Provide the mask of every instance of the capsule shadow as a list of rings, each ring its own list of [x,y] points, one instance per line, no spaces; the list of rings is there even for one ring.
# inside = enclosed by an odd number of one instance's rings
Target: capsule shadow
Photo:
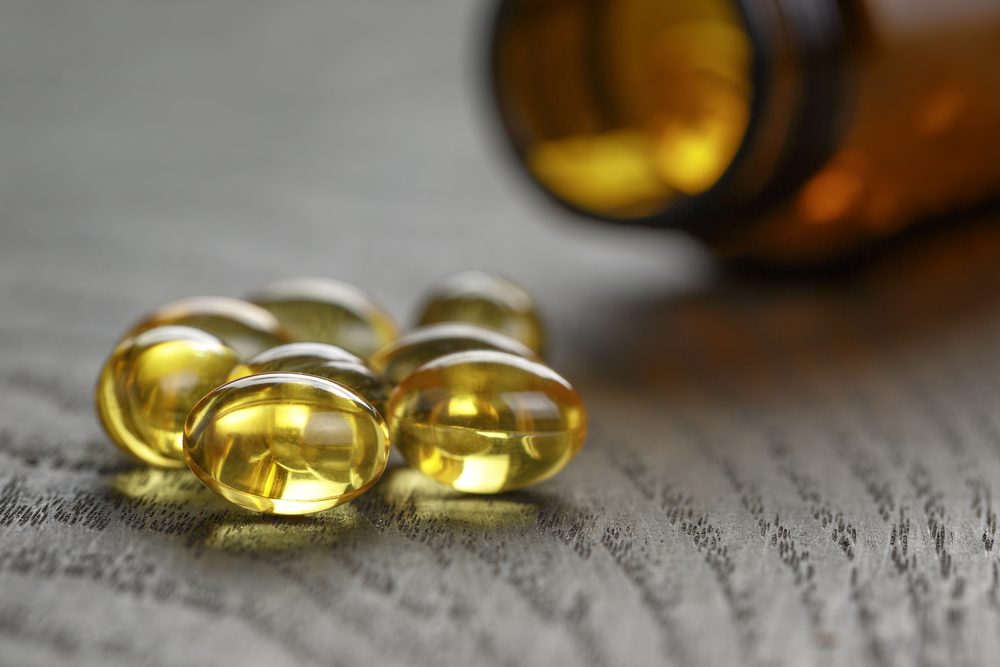
[[[145,528],[154,532],[183,535],[191,545],[211,550],[234,552],[276,552],[299,551],[334,545],[347,537],[362,533],[368,523],[350,504],[308,516],[281,516],[258,514],[236,507],[205,488],[198,479],[187,470],[167,470],[151,468],[135,468],[111,477],[108,482],[109,491],[124,505],[123,518],[133,528]]]
[[[169,507],[207,512],[227,512],[233,507],[211,492],[187,469],[164,469],[145,467],[137,467],[111,476],[108,481],[108,486],[113,494],[135,506],[148,506]]]
[[[207,549],[234,552],[293,552],[332,547],[346,540],[354,540],[369,525],[351,505],[343,505],[316,514],[304,516],[277,516],[237,512],[209,527],[200,545]]]
[[[375,489],[380,507],[369,508],[392,517],[395,522],[404,526],[409,525],[439,524],[480,529],[491,532],[519,530],[536,524],[543,498],[534,493],[519,491],[487,496],[466,494],[437,483],[414,469],[399,466],[389,470]]]

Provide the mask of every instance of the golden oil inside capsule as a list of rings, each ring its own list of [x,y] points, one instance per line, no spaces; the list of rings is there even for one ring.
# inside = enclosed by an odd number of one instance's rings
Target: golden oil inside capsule
[[[291,336],[285,327],[269,312],[249,302],[231,298],[210,296],[186,298],[163,305],[148,315],[131,329],[133,333],[164,325],[182,325],[204,330],[218,337],[245,358],[275,346],[291,342]]]
[[[95,394],[98,415],[107,434],[124,451],[147,464],[163,467],[183,467],[182,439],[184,424],[190,410],[204,395],[227,380],[229,373],[240,362],[237,353],[216,337],[204,331],[182,326],[167,326],[150,329],[128,337],[117,346],[106,362],[100,374]]]
[[[432,289],[420,313],[419,324],[424,325],[454,321],[476,324],[497,330],[519,341],[539,355],[544,353],[545,336],[539,313],[533,299],[523,288],[506,278],[490,272],[471,270],[454,274]]]
[[[357,356],[337,346],[324,343],[298,342],[276,347],[256,355],[235,367],[229,376],[229,380],[258,374],[280,372],[300,372],[327,378],[345,386],[359,394],[375,407],[381,414],[384,410],[388,392],[384,379]]]
[[[543,365],[515,355],[493,351],[471,351],[446,355],[419,368],[391,393],[387,415],[392,441],[410,464],[433,479],[467,493],[498,493],[537,483],[559,472],[581,449],[586,436],[586,412],[580,396],[562,377]]]
[[[506,352],[531,359],[537,359],[535,353],[522,343],[496,330],[465,323],[450,322],[420,327],[404,334],[378,351],[370,361],[372,368],[381,373],[388,385],[394,387],[418,367],[428,362],[451,353],[473,350],[492,350]]]
[[[389,440],[386,425],[376,410],[356,393],[326,378],[296,373],[269,373],[241,378],[215,389],[194,407],[185,426],[184,455],[188,465],[205,485],[231,502],[251,510],[279,514],[302,514],[324,510],[349,501],[369,489],[384,472],[389,452]]]
[[[392,317],[366,293],[351,285],[323,278],[291,278],[273,282],[251,296],[250,300],[274,314],[291,332],[295,340],[323,342],[339,346],[365,359],[398,335],[399,330]]]

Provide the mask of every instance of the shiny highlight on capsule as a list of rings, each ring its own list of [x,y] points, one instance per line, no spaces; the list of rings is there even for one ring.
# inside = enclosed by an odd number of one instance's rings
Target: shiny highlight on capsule
[[[384,411],[388,393],[385,380],[359,357],[337,346],[325,343],[297,342],[276,347],[258,354],[235,367],[229,377],[229,381],[252,375],[279,372],[297,372],[323,377],[343,385],[359,394],[380,412]]]
[[[142,331],[126,338],[116,347],[102,368],[95,393],[97,411],[103,427],[113,442],[124,451],[144,463],[160,467],[183,467],[182,440],[183,426],[190,410],[206,393],[225,382],[230,372],[239,362],[238,354],[216,337],[204,331],[188,327],[166,326]]]
[[[251,295],[250,300],[271,313],[289,329],[295,340],[329,343],[343,348],[365,359],[369,357],[379,348],[397,337],[399,330],[393,319],[370,295],[350,284],[323,278],[291,278],[272,282]]]
[[[227,297],[206,296],[181,299],[161,306],[134,325],[131,333],[136,333],[159,326],[174,325],[187,326],[206,331],[216,336],[238,352],[242,358],[246,358],[275,346],[290,342],[292,338],[287,329],[269,312],[249,302]]]
[[[427,363],[408,376],[391,394],[387,411],[391,439],[408,463],[433,479],[463,492],[498,493],[528,486],[548,478],[560,471],[583,447],[587,428],[586,411],[580,396],[567,381],[546,366],[515,355],[492,351],[470,351],[448,355]]]
[[[463,322],[475,324],[497,330],[519,341],[539,355],[544,353],[545,335],[539,312],[533,299],[524,289],[509,279],[494,273],[477,270],[470,270],[453,274],[431,289],[429,297],[420,311],[419,324],[424,325],[446,322]]]
[[[296,373],[269,373],[241,378],[217,388],[202,399],[191,412],[184,430],[184,456],[189,467],[206,486],[233,503],[250,510],[278,514],[303,514],[321,511],[349,501],[368,490],[384,472],[389,454],[389,438],[385,423],[374,407],[350,389],[324,378]]]
[[[412,372],[423,364],[451,353],[474,350],[491,350],[505,352],[537,361],[535,353],[522,343],[496,330],[476,325],[458,322],[448,322],[420,327],[404,334],[378,351],[370,361],[372,368],[381,373],[388,385],[394,387],[400,383]]]

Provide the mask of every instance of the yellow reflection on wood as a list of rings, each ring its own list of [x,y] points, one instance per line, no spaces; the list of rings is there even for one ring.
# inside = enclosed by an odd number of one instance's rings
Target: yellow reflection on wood
[[[128,499],[155,505],[165,505],[180,506],[192,504],[220,509],[227,509],[231,507],[210,493],[189,470],[181,470],[146,468],[138,468],[113,476],[109,483],[112,490]]]
[[[202,544],[205,548],[227,551],[265,552],[293,551],[313,547],[331,546],[345,535],[354,532],[365,523],[352,506],[341,506],[318,515],[307,517],[275,517],[265,516],[242,518],[229,522],[222,522],[213,528]]]
[[[388,472],[376,488],[389,506],[397,512],[409,514],[418,521],[443,522],[479,528],[510,529],[531,526],[536,522],[538,514],[538,504],[520,494],[487,498],[466,495],[434,482],[416,470],[408,468],[397,468]]]

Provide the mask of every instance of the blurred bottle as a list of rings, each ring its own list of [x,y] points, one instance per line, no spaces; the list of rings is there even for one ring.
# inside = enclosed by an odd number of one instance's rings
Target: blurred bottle
[[[962,212],[1000,199],[1000,0],[501,0],[494,24],[492,60],[494,91],[503,126],[528,174],[556,199],[583,214],[615,222],[685,229],[710,242],[720,253],[793,263],[824,261],[878,240],[920,220]]]

